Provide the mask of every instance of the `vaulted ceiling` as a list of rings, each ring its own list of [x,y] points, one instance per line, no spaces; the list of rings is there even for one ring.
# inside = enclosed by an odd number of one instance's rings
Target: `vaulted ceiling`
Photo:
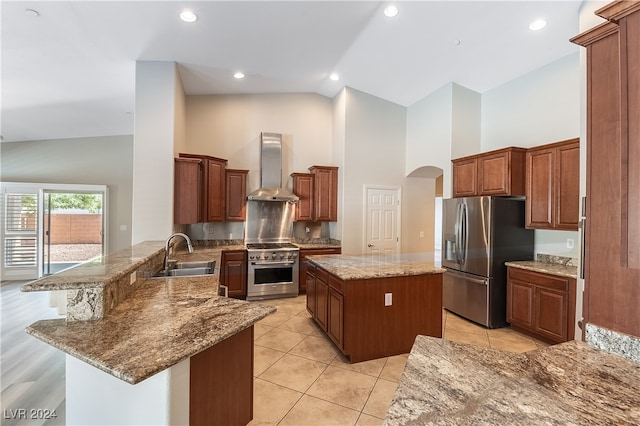
[[[578,32],[579,1],[420,1],[394,2],[400,11],[394,19],[384,16],[383,9],[393,2],[354,1],[142,1],[81,1],[55,2],[3,1],[1,7],[2,76],[1,131],[3,142],[108,135],[133,134],[135,61],[176,61],[187,94],[290,93],[311,92],[333,98],[345,85],[407,107],[451,81],[481,93],[579,50],[567,40]],[[181,21],[178,14],[187,7],[199,16],[194,24]],[[532,20],[542,17],[549,22],[544,29],[534,32],[527,27]],[[232,78],[235,71],[243,71],[245,79]],[[330,73],[339,73],[339,81],[330,80]]]

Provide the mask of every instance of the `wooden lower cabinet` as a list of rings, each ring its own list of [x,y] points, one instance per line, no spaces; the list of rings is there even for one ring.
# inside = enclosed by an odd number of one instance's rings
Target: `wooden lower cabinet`
[[[343,307],[343,296],[334,289],[330,288],[328,298],[328,315],[327,334],[338,347],[338,348],[343,349],[343,320],[344,316]]]
[[[254,327],[252,326],[191,357],[190,362],[189,425],[193,426],[198,425],[245,425],[253,419],[253,349]]]
[[[299,258],[299,294],[303,294],[307,292],[308,281],[307,276],[307,270],[309,266],[308,262],[306,259],[307,256],[316,255],[341,254],[341,247],[335,247],[333,248],[326,248],[300,249]]]
[[[431,274],[365,279],[343,280],[310,262],[307,289],[307,308],[315,321],[327,334],[341,352],[353,363],[394,355],[409,353],[417,335],[425,335],[442,338],[442,274]],[[392,306],[385,306],[385,296],[388,292],[392,294]]]
[[[245,299],[247,295],[247,259],[245,250],[234,250],[232,251],[223,251],[221,256],[220,275],[220,284],[227,286],[229,297]]]
[[[328,320],[328,303],[329,289],[327,281],[328,273],[322,269],[318,269],[315,281],[315,314],[314,319],[326,332]]]
[[[514,329],[552,343],[559,343],[574,339],[576,279],[558,276],[508,267],[507,296],[507,320]]]

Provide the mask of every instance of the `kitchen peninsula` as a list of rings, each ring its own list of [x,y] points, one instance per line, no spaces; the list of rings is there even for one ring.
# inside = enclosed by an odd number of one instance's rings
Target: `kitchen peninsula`
[[[308,257],[307,282],[307,309],[317,323],[352,363],[409,352],[417,335],[442,336],[442,274],[445,270],[435,266],[433,260],[421,253],[386,256],[382,255],[364,255],[360,256],[338,255],[316,255]]]
[[[28,333],[68,354],[66,364],[66,415],[68,424],[247,424],[252,416],[253,356],[253,324],[276,310],[272,307],[218,296],[218,274],[175,278],[145,278],[145,273],[156,268],[164,253],[164,242],[145,242],[128,249],[94,260],[65,272],[25,285],[23,291],[67,290],[71,293],[67,303],[73,312],[75,300],[94,300],[94,312],[88,320],[56,319],[38,321],[27,328]],[[188,259],[219,259],[221,247],[197,249]],[[129,293],[125,298],[118,295],[125,291]]]

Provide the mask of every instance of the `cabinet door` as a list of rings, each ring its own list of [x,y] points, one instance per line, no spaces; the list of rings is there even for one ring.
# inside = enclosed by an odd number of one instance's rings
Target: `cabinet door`
[[[509,277],[507,287],[507,321],[511,324],[534,330],[534,317],[535,313],[534,306],[534,286],[530,283],[515,279]]]
[[[337,221],[337,201],[338,179],[338,168],[326,166],[311,166],[310,170],[314,176],[314,198],[313,202],[314,206],[314,221]]]
[[[224,206],[225,196],[225,173],[226,161],[221,161],[210,159],[206,160],[206,202],[205,217],[207,222],[224,221],[225,217],[225,210]]]
[[[229,297],[240,298],[246,298],[247,290],[247,268],[246,251],[223,251],[221,261],[222,261],[220,278],[220,282],[228,287]]]
[[[471,159],[453,160],[453,197],[458,197],[473,196],[477,195],[478,188],[477,181],[477,158]]]
[[[554,219],[554,228],[566,230],[578,230],[579,208],[579,179],[580,155],[579,140],[572,143],[558,147],[555,151],[555,171],[554,176],[555,180]]]
[[[343,295],[331,288],[330,287],[328,298],[328,318],[327,333],[329,336],[340,349],[343,349]]]
[[[225,221],[244,221],[246,217],[246,178],[248,171],[246,170],[235,170],[227,169],[225,173]]]
[[[315,311],[316,305],[316,295],[315,280],[315,276],[312,272],[307,272],[305,282],[306,280],[306,302],[307,310],[310,314],[312,318],[316,317]]]
[[[186,158],[174,158],[174,224],[193,224],[201,221],[201,216],[202,182],[203,176],[202,161],[198,159]]]
[[[316,276],[315,285],[315,299],[316,304],[315,307],[315,316],[316,322],[320,325],[323,330],[327,330],[328,304],[328,297],[329,291],[328,284],[324,281],[318,276]]]
[[[567,325],[568,297],[567,292],[559,291],[542,287],[536,287],[535,292],[535,332],[557,342],[563,342],[568,340],[567,335]]]
[[[295,221],[313,221],[313,212],[314,174],[295,173],[291,175],[293,179],[293,193],[300,198],[296,206]]]
[[[554,148],[548,148],[542,149],[529,150],[526,155],[526,174],[527,178],[526,193],[526,228],[549,229],[553,228],[553,221],[552,214],[553,210],[554,188]]]
[[[478,195],[506,195],[510,194],[510,157],[509,153],[501,153],[478,157]]]

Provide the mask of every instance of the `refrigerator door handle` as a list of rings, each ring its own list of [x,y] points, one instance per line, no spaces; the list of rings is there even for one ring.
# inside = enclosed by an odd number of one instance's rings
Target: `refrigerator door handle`
[[[468,274],[455,272],[456,271],[447,270],[446,274],[451,274],[451,275],[463,277],[465,280],[476,284],[479,284],[487,286],[490,279],[486,278],[477,278],[473,277]]]
[[[467,208],[466,204],[462,204],[461,207],[461,228],[460,226],[461,232],[460,238],[461,244],[461,264],[466,263],[467,253],[467,227],[468,219]]]
[[[461,221],[461,211],[462,205],[458,204],[456,207],[456,218],[454,231],[455,235],[455,243],[456,247],[455,251],[456,255],[456,260],[458,264],[462,264],[461,257],[461,242],[460,235],[461,229],[460,231]]]

